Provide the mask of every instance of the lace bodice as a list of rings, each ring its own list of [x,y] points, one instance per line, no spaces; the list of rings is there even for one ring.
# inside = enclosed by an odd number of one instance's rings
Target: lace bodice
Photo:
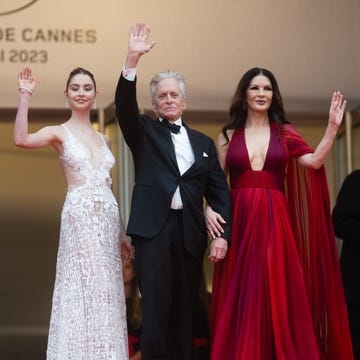
[[[80,142],[69,130],[65,124],[61,125],[66,129],[68,136],[63,143],[63,147],[64,151],[63,155],[59,156],[61,160],[66,178],[70,189],[75,186],[82,185],[90,185],[97,186],[105,184],[110,187],[112,181],[110,176],[110,172],[115,162],[114,156],[109,149],[103,137],[98,132],[98,134],[101,139],[102,145],[95,154],[91,154],[89,148]]]

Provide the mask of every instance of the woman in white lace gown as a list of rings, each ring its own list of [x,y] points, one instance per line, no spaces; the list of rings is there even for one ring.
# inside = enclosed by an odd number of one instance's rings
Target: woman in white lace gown
[[[68,191],[62,211],[60,237],[47,352],[47,360],[119,360],[128,359],[128,351],[125,302],[122,275],[121,256],[125,262],[132,257],[132,248],[126,237],[116,200],[112,193],[110,172],[115,160],[109,148],[107,138],[92,128],[90,121],[90,110],[94,104],[97,94],[95,81],[93,75],[85,69],[77,68],[70,73],[65,92],[66,101],[71,109],[71,118],[62,125],[44,127],[35,133],[28,134],[28,110],[30,98],[35,87],[35,78],[29,68],[25,68],[19,75],[19,83],[20,99],[14,129],[14,140],[16,145],[25,148],[39,148],[50,145],[54,147],[59,156],[68,186]]]

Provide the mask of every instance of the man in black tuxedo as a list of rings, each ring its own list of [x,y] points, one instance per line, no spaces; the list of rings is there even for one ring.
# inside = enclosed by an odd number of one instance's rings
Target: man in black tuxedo
[[[355,359],[360,360],[360,288],[359,284],[360,262],[360,170],[356,170],[349,174],[345,179],[338,195],[336,204],[333,210],[332,216],[336,236],[343,240],[340,262],[344,285],[345,294],[348,310],[350,328]]]
[[[168,71],[155,75],[150,84],[153,107],[158,120],[139,114],[136,96],[136,69],[140,57],[151,50],[155,42],[146,43],[151,30],[143,24],[136,24],[130,31],[127,57],[125,66],[118,83],[115,96],[116,114],[126,142],[131,150],[135,166],[135,183],[127,232],[132,238],[135,249],[135,261],[136,273],[142,297],[143,317],[141,347],[143,360],[155,359],[191,360],[193,344],[192,333],[193,310],[196,304],[202,269],[202,261],[207,245],[207,236],[203,208],[204,198],[215,211],[222,215],[224,232],[218,237],[212,239],[209,259],[214,262],[220,261],[226,255],[231,229],[231,203],[227,182],[218,162],[214,142],[207,136],[191,129],[182,122],[186,89],[182,75],[173,71]]]

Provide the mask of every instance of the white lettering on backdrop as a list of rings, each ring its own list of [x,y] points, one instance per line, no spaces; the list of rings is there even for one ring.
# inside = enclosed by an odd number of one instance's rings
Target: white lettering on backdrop
[[[18,29],[14,27],[8,27],[4,28],[0,27],[0,63],[25,63],[29,64],[34,63],[47,63],[49,59],[49,54],[46,48],[46,44],[94,44],[97,40],[97,34],[95,29],[56,29],[48,28],[46,29],[25,27],[27,28]],[[27,44],[26,48],[16,47],[9,49],[4,49],[2,45],[11,43],[22,44],[20,43]],[[33,45],[33,48],[29,48],[29,45]]]

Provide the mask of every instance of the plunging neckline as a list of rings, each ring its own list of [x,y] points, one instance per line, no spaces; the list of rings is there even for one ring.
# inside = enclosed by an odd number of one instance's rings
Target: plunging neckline
[[[244,145],[247,157],[248,164],[251,171],[256,172],[260,172],[264,170],[267,160],[270,146],[272,139],[272,125],[270,122],[269,127],[269,140],[267,146],[266,153],[265,151],[264,161],[262,165],[261,169],[257,170],[252,168],[249,151],[247,146],[245,132],[245,126],[242,130],[242,138]]]
[[[90,150],[89,146],[81,142],[77,136],[72,133],[68,127],[64,124],[62,124],[70,136],[69,136],[65,139],[63,143],[65,143],[68,141],[69,137],[72,137],[76,142],[78,144],[83,148],[88,156],[88,158],[90,162],[94,168],[99,168],[99,165],[101,165],[101,161],[97,162],[96,164],[92,155],[94,154]],[[96,131],[96,133],[99,137],[101,141],[102,145],[98,147],[100,151],[101,149],[106,152],[107,147],[105,141],[102,137],[99,132]],[[63,154],[61,157],[65,156]]]

